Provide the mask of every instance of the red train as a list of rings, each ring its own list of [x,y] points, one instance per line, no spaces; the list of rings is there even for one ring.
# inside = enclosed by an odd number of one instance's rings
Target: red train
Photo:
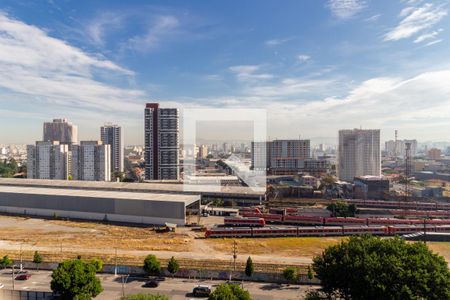
[[[393,209],[391,210],[387,210],[392,214],[398,216],[407,216],[426,217],[443,217],[450,218],[450,211],[440,210],[409,210]]]
[[[403,224],[408,225],[421,224],[425,223],[423,219],[406,219],[384,218],[353,218],[331,217],[306,216],[296,215],[287,215],[256,213],[244,213],[243,217],[262,218],[268,223],[290,224],[295,225],[355,225],[390,225]],[[446,224],[450,225],[450,219],[426,219],[425,224]],[[405,213],[402,209],[394,212],[401,216],[412,215],[418,211],[412,211]],[[429,213],[427,216],[426,211],[421,214],[416,214],[417,217],[426,217],[431,216]],[[433,215],[435,217],[447,216],[443,214],[441,215]]]
[[[227,226],[238,226],[263,227],[267,224],[266,223],[264,218],[254,217],[248,217],[250,218],[244,217],[225,217],[224,220],[224,225]]]
[[[236,238],[249,237],[291,237],[314,236],[342,236],[368,234],[386,236],[401,234],[405,234],[423,231],[424,227],[417,225],[398,225],[396,226],[353,226],[331,227],[324,226],[308,227],[267,227],[257,228],[251,227],[229,228],[213,228],[206,231],[204,236],[207,238],[213,238],[232,237]],[[450,225],[426,225],[426,232],[450,232]]]
[[[435,202],[415,202],[395,201],[373,200],[349,199],[344,200],[348,203],[354,204],[361,207],[368,207],[391,208],[410,209],[425,210],[450,210],[450,203]]]

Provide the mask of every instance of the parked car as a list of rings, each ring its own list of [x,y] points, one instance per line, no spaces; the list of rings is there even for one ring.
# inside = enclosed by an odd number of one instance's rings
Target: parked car
[[[205,285],[199,285],[193,289],[193,295],[196,297],[208,297],[211,293],[211,289],[209,286]]]
[[[18,275],[14,278],[17,280],[28,280],[31,276],[31,274],[29,273],[23,273]]]
[[[143,287],[154,288],[158,287],[159,286],[159,282],[156,280],[149,280],[151,281],[146,281],[148,282],[144,283]]]

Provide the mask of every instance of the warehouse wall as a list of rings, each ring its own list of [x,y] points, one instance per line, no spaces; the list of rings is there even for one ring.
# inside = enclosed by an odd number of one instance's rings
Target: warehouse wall
[[[0,206],[0,213],[6,213],[22,215],[39,216],[50,217],[57,216],[63,218],[68,218],[86,220],[104,221],[106,216],[106,220],[112,222],[119,222],[140,224],[159,225],[163,225],[167,222],[176,224],[180,226],[185,226],[185,219],[171,218],[146,217],[127,215],[110,214],[94,213],[74,211],[69,211],[45,209],[34,209],[18,207],[4,206]]]
[[[0,192],[0,211],[13,213],[52,216],[56,213],[61,217],[68,217],[84,219],[103,220],[106,214],[108,220],[126,222],[156,224],[163,224],[167,222],[184,225],[185,219],[185,206],[184,202],[159,201],[135,200],[112,199],[70,196],[42,195],[35,195],[15,193],[8,193]]]

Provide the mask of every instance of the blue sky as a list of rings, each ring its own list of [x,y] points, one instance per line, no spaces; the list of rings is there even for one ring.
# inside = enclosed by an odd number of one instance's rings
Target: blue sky
[[[450,140],[450,94],[449,1],[393,0],[207,1],[42,1],[3,0],[0,6],[0,143],[30,143],[41,138],[43,121],[58,117],[67,117],[79,126],[80,139],[97,139],[100,125],[106,122],[114,122],[124,126],[127,144],[143,144],[143,108],[145,102],[157,101],[168,107],[193,108],[263,108],[268,110],[268,136],[281,138],[310,137],[335,137],[339,128],[381,128],[383,139],[393,138],[394,129],[398,129],[401,138],[416,138],[420,140]],[[239,137],[236,132],[219,133],[225,138]]]

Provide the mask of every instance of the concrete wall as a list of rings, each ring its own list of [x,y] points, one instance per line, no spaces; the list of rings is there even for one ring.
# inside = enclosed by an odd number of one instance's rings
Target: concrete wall
[[[283,277],[281,273],[273,273],[255,272],[251,278],[247,277],[243,271],[206,270],[188,269],[181,268],[174,276],[179,278],[200,279],[211,279],[226,280],[230,279],[230,273],[232,280],[278,283],[288,283]],[[118,274],[130,274],[136,276],[147,276],[142,267],[136,266],[118,266]],[[319,284],[320,280],[314,279],[310,282],[306,274],[300,274],[297,284]],[[58,265],[57,263],[44,263],[39,264],[39,269],[44,270],[54,270]],[[104,265],[103,273],[115,274],[115,265]],[[24,261],[23,265],[25,269],[33,270],[37,265],[29,261]],[[163,268],[162,272],[164,276],[170,277],[173,275],[168,272],[166,268]]]

